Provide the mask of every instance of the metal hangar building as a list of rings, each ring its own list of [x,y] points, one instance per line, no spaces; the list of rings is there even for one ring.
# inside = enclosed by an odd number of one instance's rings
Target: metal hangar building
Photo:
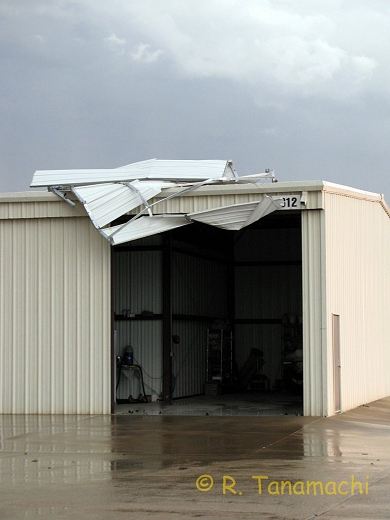
[[[276,182],[272,171],[239,177],[230,161],[161,161],[155,159],[107,170],[36,171],[31,186],[49,190],[0,194],[0,361],[1,379],[0,414],[111,414],[119,395],[138,394],[139,376],[118,381],[118,359],[131,346],[134,365],[142,368],[144,393],[166,400],[202,394],[211,387],[223,391],[259,389],[291,392],[292,383],[301,384],[303,412],[306,416],[329,416],[390,395],[390,210],[382,195],[321,181]],[[251,360],[255,363],[254,378],[250,376]]]

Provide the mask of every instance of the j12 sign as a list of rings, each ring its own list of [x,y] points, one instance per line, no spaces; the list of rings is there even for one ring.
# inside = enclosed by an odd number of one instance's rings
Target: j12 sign
[[[279,205],[281,210],[288,210],[301,209],[301,196],[299,195],[283,195],[285,196],[280,196],[274,197],[274,198]]]

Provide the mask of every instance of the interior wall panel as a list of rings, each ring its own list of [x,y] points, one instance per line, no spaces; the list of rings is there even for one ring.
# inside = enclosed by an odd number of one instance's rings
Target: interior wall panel
[[[172,348],[174,356],[172,365],[173,371],[174,387],[173,398],[195,395],[204,393],[204,386],[206,379],[206,357],[207,335],[207,325],[205,322],[185,321],[179,321],[173,320],[173,327],[174,334],[179,335],[180,341],[177,345],[173,344]]]
[[[124,251],[116,250],[114,254],[114,273],[115,315],[120,318],[115,321],[115,357],[123,356],[126,346],[132,346],[134,354],[134,363],[140,366],[143,371],[145,390],[147,395],[155,394],[159,395],[162,390],[162,257],[162,251],[157,249],[147,250],[148,246],[152,247],[161,245],[161,236],[138,240],[130,243],[130,248]],[[137,399],[143,391],[138,370],[121,371],[117,393],[117,398],[126,399],[130,396]],[[127,312],[136,315],[135,319],[124,316]],[[141,316],[144,312],[158,316]]]
[[[238,370],[242,367],[249,356],[252,348],[261,349],[264,354],[264,363],[263,372],[270,381],[270,388],[274,387],[276,381],[282,377],[282,319],[284,315],[293,316],[295,321],[302,319],[302,276],[301,253],[301,228],[285,229],[254,229],[244,232],[235,242],[235,308],[236,312],[235,347]]]
[[[193,251],[185,245],[190,252],[186,253],[174,251],[172,255],[172,268],[173,282],[172,295],[173,315],[199,316],[199,320],[173,320],[173,333],[180,337],[180,343],[173,346],[175,354],[173,361],[174,398],[204,393],[204,385],[206,378],[206,359],[207,331],[208,323],[206,318],[227,319],[227,267],[224,261],[199,256],[195,250]]]
[[[115,275],[115,313],[119,315],[126,311],[133,314],[140,314],[145,311],[149,313],[158,314],[162,314],[162,252],[158,250],[148,251],[135,251],[115,252],[115,265],[114,269]]]
[[[238,235],[235,247],[235,262],[256,261],[277,261],[281,262],[286,261],[301,261],[301,228],[271,229],[260,229],[249,229]]]
[[[115,323],[116,337],[116,356],[123,356],[124,350],[127,345],[133,347],[134,363],[142,367],[145,389],[145,394],[150,395],[155,394],[160,396],[162,389],[162,320],[131,320],[129,321],[121,321]],[[121,399],[127,399],[131,394],[133,398],[138,398],[143,391],[138,370],[127,371],[121,373],[118,386],[117,397]],[[116,376],[116,382],[118,382],[119,373],[117,371]]]
[[[203,316],[214,316],[220,318],[226,318],[226,265],[223,263],[173,251],[172,258],[173,292],[172,296],[173,314],[181,314]]]
[[[235,329],[236,333],[236,359],[238,368],[241,368],[250,355],[252,348],[260,349],[263,353],[264,364],[260,372],[265,375],[269,380],[270,388],[274,387],[276,381],[282,377],[282,351],[281,328],[281,324],[269,325],[250,324],[242,325],[237,324]]]
[[[302,315],[301,265],[291,266],[268,266],[236,266],[235,278],[236,286],[236,319],[278,319],[281,321],[284,314],[291,315],[298,317]]]

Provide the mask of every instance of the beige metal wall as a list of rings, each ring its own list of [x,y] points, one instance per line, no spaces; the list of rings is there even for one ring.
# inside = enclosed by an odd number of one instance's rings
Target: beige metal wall
[[[302,211],[302,287],[303,321],[304,396],[304,416],[323,416],[328,414],[326,378],[327,370],[326,343],[326,311],[325,260],[324,211],[320,210]]]
[[[49,218],[34,218],[35,211],[32,207],[28,219],[11,211],[12,217],[0,220],[0,372],[2,391],[0,397],[0,413],[54,414],[85,413],[110,413],[111,399],[111,368],[110,245],[98,234],[87,217]],[[60,201],[54,204],[59,209],[68,205]],[[36,209],[39,214],[39,203]]]
[[[83,206],[77,203],[75,207],[70,206],[53,193],[40,191],[41,192],[0,193],[0,220],[15,219],[19,219],[42,218],[88,216]]]
[[[110,245],[96,231],[80,205],[72,208],[51,193],[1,195],[0,202],[0,374],[2,385],[0,413],[109,413],[111,401],[111,278]],[[333,384],[332,315],[340,315],[341,383],[341,407],[343,411],[390,394],[390,275],[390,212],[379,196],[325,183],[302,183],[293,185],[294,191],[308,190],[305,208],[302,212],[302,269],[304,368],[304,415],[332,415],[335,411]],[[193,197],[183,197],[165,202],[160,208],[169,211],[191,211],[257,199],[252,189],[226,185],[216,197],[206,187]],[[124,325],[118,333],[118,345],[126,344],[130,333],[145,341],[144,323],[130,331]],[[188,345],[192,336],[200,344],[202,331],[182,329],[178,333]],[[281,183],[259,189],[273,194],[292,191],[292,186]],[[149,389],[157,391],[161,372],[150,372]],[[132,294],[141,298],[136,313],[144,309],[143,279],[139,281],[139,291]],[[179,371],[176,393],[188,379],[188,375]],[[128,306],[129,301],[117,301],[115,311],[120,312]],[[156,327],[148,341],[155,344],[161,333]]]
[[[335,412],[333,389],[332,322],[332,314],[340,315],[340,353],[341,411],[345,411],[365,403],[390,395],[390,229],[390,216],[379,196],[366,199],[349,194],[343,195],[325,191],[326,262],[327,276],[326,290],[327,295],[326,325],[328,330],[327,341],[327,383],[328,391],[327,400],[328,414]]]

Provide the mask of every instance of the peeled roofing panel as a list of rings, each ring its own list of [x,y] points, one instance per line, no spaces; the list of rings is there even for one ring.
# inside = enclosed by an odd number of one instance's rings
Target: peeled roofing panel
[[[163,160],[151,159],[151,160],[135,163],[115,169],[91,169],[69,170],[52,170],[36,171],[32,179],[31,187],[55,186],[71,186],[87,184],[97,184],[105,182],[110,182],[129,181],[137,179],[161,179],[186,181],[195,180],[218,179],[224,176],[225,172],[227,176],[231,177],[235,175],[231,166],[226,160],[202,160],[198,161],[186,160]]]
[[[271,213],[276,210],[280,209],[280,205],[279,201],[265,195],[264,197],[259,203],[243,226],[247,226]]]
[[[184,180],[190,180],[217,179],[225,175],[229,178],[237,177],[229,161],[223,160],[160,160],[154,159],[149,161],[145,161],[142,165],[142,169],[147,176],[142,178],[155,179],[174,179],[179,181]],[[120,170],[128,168],[124,166],[117,169]]]
[[[110,183],[77,187],[72,190],[83,203],[95,226],[99,228],[111,222],[120,216],[130,211],[161,192],[161,187],[157,183],[149,184],[142,183],[136,180],[130,183],[135,189],[133,191],[128,185]],[[140,191],[141,196],[135,190]]]
[[[191,213],[188,214],[191,220],[194,220],[225,229],[230,230],[239,230],[277,209],[279,205],[267,196],[260,201],[249,203],[237,204],[218,208],[206,211]]]
[[[186,225],[191,223],[183,216],[156,216],[154,217],[142,217],[127,224],[117,226],[102,230],[102,232],[107,238],[111,239],[111,243],[114,245],[134,240],[159,233]]]
[[[30,187],[64,186],[90,184],[99,184],[105,182],[114,182],[138,179],[137,172],[141,172],[147,168],[147,164],[155,160],[150,160],[134,163],[122,168],[108,169],[88,169],[66,170],[48,170],[36,171]]]
[[[251,215],[258,203],[254,202],[255,203],[247,203],[217,208],[212,210],[192,213],[187,215],[193,220],[218,227],[230,230],[239,230],[241,228]]]

